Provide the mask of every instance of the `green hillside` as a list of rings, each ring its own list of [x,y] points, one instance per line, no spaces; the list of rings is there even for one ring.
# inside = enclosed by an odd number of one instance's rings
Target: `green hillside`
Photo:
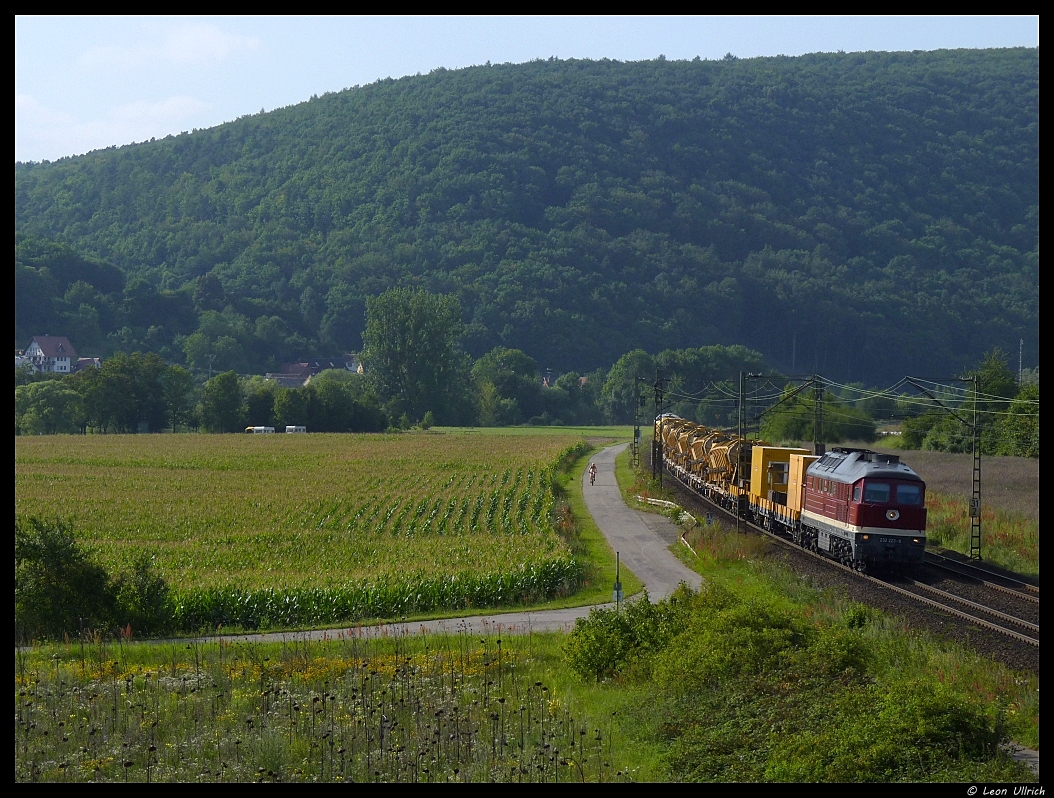
[[[1038,49],[893,53],[821,54],[792,58],[678,62],[546,61],[445,71],[358,87],[209,129],[42,164],[15,164],[17,345],[36,333],[67,334],[82,354],[153,349],[176,361],[187,357],[186,335],[208,343],[219,367],[255,371],[288,358],[360,348],[366,298],[398,284],[458,294],[469,330],[464,345],[476,358],[497,345],[521,349],[556,370],[606,368],[625,352],[742,343],[785,371],[820,371],[835,378],[878,382],[908,373],[944,374],[974,362],[994,345],[1015,352],[1019,338],[1038,339]]]

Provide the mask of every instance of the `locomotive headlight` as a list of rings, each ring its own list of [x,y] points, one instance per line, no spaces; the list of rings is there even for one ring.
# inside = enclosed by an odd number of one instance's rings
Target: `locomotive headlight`
[[[913,542],[917,544],[920,543],[920,542],[919,538],[913,538]]]
[[[869,535],[865,534],[863,536],[862,534],[862,539],[865,541],[869,540]]]

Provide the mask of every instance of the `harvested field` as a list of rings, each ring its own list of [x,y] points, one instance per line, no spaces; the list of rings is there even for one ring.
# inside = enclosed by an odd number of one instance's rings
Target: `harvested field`
[[[982,502],[993,509],[1006,511],[1028,517],[1035,521],[1039,521],[1039,459],[996,456],[984,456],[982,460]],[[969,498],[972,490],[972,455],[929,451],[884,449],[872,446],[876,450],[898,455],[922,477],[931,491],[951,497]]]

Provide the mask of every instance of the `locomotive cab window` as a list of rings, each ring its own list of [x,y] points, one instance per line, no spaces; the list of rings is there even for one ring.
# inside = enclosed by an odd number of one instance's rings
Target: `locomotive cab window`
[[[886,503],[889,501],[891,492],[890,485],[886,483],[866,483],[864,493],[864,502],[869,503]]]
[[[896,494],[897,498],[897,503],[903,505],[916,505],[921,504],[921,490],[919,486],[902,484],[897,486]]]
[[[859,502],[861,497],[861,485],[854,485],[853,491],[853,495],[852,500],[855,502]]]

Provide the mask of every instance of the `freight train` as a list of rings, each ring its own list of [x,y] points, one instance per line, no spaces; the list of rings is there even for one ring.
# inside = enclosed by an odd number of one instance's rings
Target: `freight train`
[[[656,442],[661,445],[661,456],[667,470],[691,490],[736,514],[798,544],[859,570],[910,565],[923,561],[926,537],[925,483],[911,468],[899,462],[899,457],[863,449],[836,448],[817,456],[804,449],[774,446],[762,441],[744,440],[726,431],[710,428],[676,416],[664,415],[656,419]]]

